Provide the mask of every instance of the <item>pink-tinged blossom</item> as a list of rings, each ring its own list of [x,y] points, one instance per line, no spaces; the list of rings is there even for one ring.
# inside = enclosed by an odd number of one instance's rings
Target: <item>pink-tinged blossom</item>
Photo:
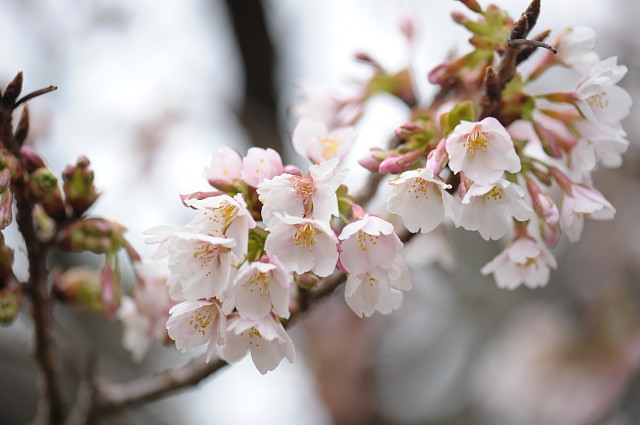
[[[184,200],[185,204],[198,210],[196,217],[188,224],[196,233],[200,233],[218,237],[226,237],[235,240],[236,244],[233,249],[234,254],[239,258],[243,258],[247,251],[248,243],[248,231],[256,226],[255,221],[246,207],[243,195],[239,194],[232,198],[227,195],[221,195],[200,200],[196,199]]]
[[[170,315],[166,323],[166,328],[170,338],[175,341],[176,348],[182,352],[186,352],[196,347],[207,345],[206,360],[208,362],[219,346],[224,343],[227,324],[226,319],[217,301],[213,299],[206,300],[202,299],[193,301],[186,301],[176,305],[169,311]]]
[[[556,261],[552,254],[542,245],[532,238],[528,237],[523,237],[516,240],[501,253],[481,269],[481,273],[485,275],[492,273],[499,288],[514,289],[523,284],[531,288],[545,286],[548,282],[550,274],[550,268],[556,269],[557,265]]]
[[[574,148],[571,153],[571,169],[579,173],[585,174],[593,170],[597,165],[601,165],[607,168],[618,168],[622,163],[622,155],[627,151],[629,144],[624,131],[603,131],[597,128],[586,120],[578,120],[575,124],[582,138]]]
[[[611,57],[596,64],[579,82],[574,92],[575,104],[584,117],[600,129],[617,132],[621,131],[620,121],[628,115],[632,102],[631,96],[626,90],[616,85],[624,76],[627,72],[627,67],[623,65],[617,65],[617,57]]]
[[[433,174],[432,170],[428,168],[423,168],[404,172],[396,178],[389,181],[391,188],[391,193],[387,203],[387,210],[402,217],[404,225],[409,231],[427,233],[436,228],[441,222],[445,215],[457,220],[458,201],[445,190],[452,187]]]
[[[292,144],[295,152],[304,157],[308,158],[315,163],[319,163],[336,157],[342,160],[351,151],[356,139],[355,130],[352,126],[334,128],[330,130],[323,122],[306,118],[302,118],[295,127],[292,134]]]
[[[235,267],[240,260],[232,251],[236,244],[234,239],[222,237],[217,237],[195,232],[193,228],[187,227],[157,226],[146,231],[151,237],[147,239],[147,243],[161,243],[153,257],[155,261],[168,255],[168,264],[172,274],[176,276],[177,283],[181,288],[182,296],[188,300],[196,300],[202,298],[217,297],[221,299],[225,298],[227,288],[237,269]]]
[[[491,186],[485,186],[475,183],[468,190],[461,204],[459,225],[468,230],[477,230],[485,240],[501,238],[506,234],[512,223],[512,217],[520,221],[531,219],[534,210],[524,201],[524,191],[516,184],[501,179]]]
[[[251,319],[259,319],[269,314],[273,309],[279,317],[289,318],[289,306],[292,277],[290,273],[285,270],[276,257],[272,257],[269,262],[254,262],[240,270],[234,284],[234,295],[235,305],[241,317]]]
[[[241,179],[242,163],[242,158],[238,152],[231,148],[225,146],[217,149],[211,159],[209,164],[204,171],[204,176],[211,185],[222,190],[232,185],[236,181]]]
[[[256,187],[265,179],[270,179],[283,173],[283,165],[282,160],[278,152],[270,148],[265,149],[261,148],[253,147],[248,150],[247,155],[243,158],[241,175],[243,180],[251,187]]]
[[[298,217],[307,217],[312,215],[314,219],[328,222],[331,217],[339,214],[336,192],[349,170],[338,166],[338,159],[334,158],[316,165],[311,165],[307,178],[303,177],[285,174],[263,181],[257,188],[260,200],[263,204],[262,213],[262,218],[268,229],[272,226],[275,213],[287,214]]]
[[[280,322],[276,322],[270,314],[257,320],[247,319],[237,316],[230,318],[227,329],[225,344],[221,349],[220,356],[225,360],[232,363],[241,360],[246,354],[248,350],[251,354],[252,361],[260,373],[264,374],[275,369],[285,357],[292,364],[295,359],[293,343]]]
[[[349,274],[347,280],[345,288],[345,300],[349,307],[360,317],[369,317],[376,311],[386,315],[400,307],[403,299],[403,291],[411,289],[409,270],[397,254],[393,264],[388,268],[375,267],[361,274]]]
[[[395,233],[392,224],[378,217],[365,214],[361,219],[345,226],[339,237],[341,241],[340,250],[340,261],[344,269],[350,274],[362,274],[375,267],[388,268],[393,264],[396,256],[402,248],[403,244]]]
[[[479,122],[462,121],[455,127],[454,132],[446,139],[446,149],[449,155],[449,167],[455,173],[463,171],[468,178],[480,184],[491,185],[501,177],[505,171],[513,173],[520,171],[521,167],[520,159],[516,153],[511,137],[497,119],[488,117]]]
[[[123,346],[131,352],[134,360],[139,361],[143,358],[153,340],[163,342],[167,337],[166,322],[169,316],[169,311],[174,304],[169,297],[169,289],[167,282],[169,271],[165,264],[159,263],[135,264],[138,280],[133,290],[132,297],[123,297],[119,315],[124,325],[123,338]]]
[[[580,184],[575,184],[570,187],[570,193],[565,193],[562,204],[560,223],[562,230],[571,242],[579,241],[584,224],[584,218],[587,217],[597,220],[609,220],[614,217],[616,210],[604,196],[595,188]]]
[[[321,277],[327,276],[334,271],[339,255],[337,250],[338,240],[333,231],[327,223],[322,221],[297,217],[293,216],[276,214],[269,234],[265,242],[265,250],[269,257],[276,256],[287,270],[301,274],[310,271]]]

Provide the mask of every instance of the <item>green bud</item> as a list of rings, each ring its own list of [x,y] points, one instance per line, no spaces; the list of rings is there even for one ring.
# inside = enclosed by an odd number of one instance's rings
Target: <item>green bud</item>
[[[88,251],[100,254],[107,253],[113,253],[126,244],[123,234],[126,229],[117,223],[100,218],[79,219],[72,223],[61,231],[60,245],[65,249],[75,252]]]
[[[58,179],[49,168],[39,168],[31,174],[29,182],[29,189],[34,197],[43,207],[47,214],[53,217],[65,218],[65,208],[61,192],[58,185]]]
[[[92,205],[99,196],[93,183],[94,179],[94,172],[89,169],[90,162],[85,156],[79,157],[75,166],[68,165],[63,172],[64,188],[66,202],[72,207],[74,216],[79,217]]]
[[[20,309],[22,298],[22,289],[19,283],[14,280],[8,286],[0,291],[0,325],[7,326],[11,324],[14,321],[18,314]]]

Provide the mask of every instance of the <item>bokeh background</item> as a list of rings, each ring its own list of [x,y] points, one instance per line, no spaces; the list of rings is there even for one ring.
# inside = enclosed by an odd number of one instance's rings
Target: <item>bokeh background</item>
[[[284,363],[275,371],[261,377],[248,359],[220,372],[197,387],[99,421],[105,424],[212,424],[345,425],[378,424],[630,425],[640,423],[640,148],[640,116],[636,105],[624,123],[631,145],[621,169],[596,172],[595,183],[618,209],[612,222],[588,222],[579,244],[562,243],[554,252],[560,264],[545,289],[502,291],[478,270],[501,250],[501,242],[487,243],[476,234],[453,228],[417,239],[407,248],[414,286],[398,313],[361,320],[348,310],[339,291],[291,330],[298,356],[294,365]],[[426,81],[426,73],[453,52],[465,52],[468,33],[449,19],[451,10],[466,10],[456,1],[414,0],[328,0],[308,2],[289,0],[93,0],[3,0],[0,4],[0,86],[5,86],[20,69],[25,74],[25,93],[54,83],[60,90],[30,102],[31,132],[28,140],[58,173],[81,154],[90,157],[102,195],[92,212],[124,224],[135,247],[147,257],[154,249],[144,244],[143,230],[157,224],[184,224],[191,215],[180,204],[178,194],[207,189],[202,171],[216,147],[229,144],[243,153],[251,145],[276,147],[288,162],[306,166],[288,147],[293,120],[290,105],[299,98],[299,85],[306,82],[340,90],[367,74],[367,68],[353,60],[353,53],[365,50],[392,71],[410,63],[424,103],[434,90]],[[63,372],[71,383],[80,373],[80,359],[91,351],[98,353],[98,372],[114,379],[126,379],[183,364],[191,357],[157,345],[140,365],[120,346],[121,327],[99,316],[58,306],[56,310],[56,343],[63,359]],[[602,58],[616,55],[630,70],[622,85],[635,97],[640,91],[640,40],[636,35],[640,4],[634,0],[544,1],[536,30],[550,29],[555,33],[567,26],[590,25],[599,35],[598,52]],[[36,395],[31,323],[25,315],[8,328],[0,329],[0,424],[28,423],[35,409]],[[403,122],[407,110],[381,95],[367,105],[354,158],[371,146],[383,146],[395,127]],[[416,46],[408,50],[398,28],[402,16],[410,15],[416,22]],[[576,77],[559,71],[547,83],[572,89]],[[505,0],[501,3],[515,18],[527,7],[527,0]],[[349,180],[357,186],[362,175],[355,162]],[[24,254],[17,253],[17,275],[24,278]]]

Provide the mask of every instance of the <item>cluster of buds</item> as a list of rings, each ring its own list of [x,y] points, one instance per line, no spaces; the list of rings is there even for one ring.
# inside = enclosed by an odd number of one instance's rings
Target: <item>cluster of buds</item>
[[[485,274],[493,273],[499,286],[512,289],[522,284],[532,287],[545,285],[556,262],[549,249],[556,246],[563,232],[571,242],[579,240],[584,218],[611,219],[616,210],[591,184],[590,174],[597,166],[618,167],[628,143],[619,122],[629,113],[630,96],[616,85],[627,70],[612,57],[601,62],[594,51],[595,35],[588,29],[572,27],[545,44],[549,31],[526,39],[539,14],[541,2],[534,0],[517,22],[494,4],[484,9],[474,0],[462,1],[476,15],[475,19],[456,12],[453,19],[473,33],[471,52],[443,63],[429,73],[428,80],[442,88],[431,103],[422,102],[411,81],[409,68],[390,73],[365,53],[356,56],[375,71],[354,95],[341,98],[308,86],[305,97],[294,109],[299,119],[290,138],[295,151],[313,163],[306,174],[293,165],[284,165],[279,154],[271,149],[251,148],[244,157],[231,148],[219,148],[204,175],[214,190],[181,196],[184,205],[194,210],[194,218],[185,226],[157,226],[148,230],[148,242],[159,244],[154,259],[167,259],[169,295],[174,303],[165,327],[179,350],[186,351],[198,346],[207,346],[207,360],[215,354],[232,363],[249,353],[261,374],[273,369],[285,358],[293,362],[295,351],[282,323],[304,304],[304,291],[312,290],[323,277],[346,272],[345,301],[361,318],[377,312],[387,314],[401,306],[403,292],[411,288],[408,270],[399,254],[403,245],[392,224],[377,215],[368,214],[353,198],[344,182],[347,172],[343,161],[352,148],[365,102],[380,91],[397,97],[411,109],[410,119],[396,130],[387,148],[374,148],[358,162],[372,172],[389,175],[387,212],[399,216],[409,232],[431,232],[448,218],[455,226],[478,232],[485,241],[513,237],[505,251],[480,270]],[[556,64],[576,71],[580,78],[574,90],[560,93],[531,94],[526,84],[545,75],[545,71]],[[401,28],[409,45],[414,41],[413,24],[405,19]],[[520,74],[518,66],[530,58],[538,61],[529,75]]]

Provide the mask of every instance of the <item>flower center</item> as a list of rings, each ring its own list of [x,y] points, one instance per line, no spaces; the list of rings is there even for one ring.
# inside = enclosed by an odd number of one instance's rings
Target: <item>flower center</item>
[[[502,200],[504,195],[504,191],[501,187],[495,186],[490,190],[490,191],[480,197],[485,201],[489,200],[493,200],[495,201]]]
[[[420,177],[414,178],[409,189],[409,194],[414,194],[415,200],[422,196],[426,199],[428,199],[432,188],[430,184],[431,183]]]
[[[310,197],[316,192],[316,188],[312,180],[298,176],[293,176],[293,187],[296,193],[299,197],[299,200],[305,203],[307,203]]]
[[[212,222],[211,235],[215,236],[222,235],[226,231],[233,220],[237,217],[238,211],[238,207],[229,202],[225,201],[220,204],[220,206],[210,211],[213,213],[204,212],[205,215],[209,215],[209,220]]]
[[[322,151],[322,155],[323,159],[330,159],[336,157],[341,143],[337,140],[329,137],[324,137],[319,140],[320,146]]]
[[[607,97],[606,98],[607,93],[603,91],[603,92],[599,93],[589,96],[586,100],[590,107],[593,108],[605,109],[608,105],[609,103]]]
[[[248,331],[249,342],[250,346],[254,344],[254,338],[262,339],[262,337],[260,333],[255,327],[251,327]],[[255,345],[256,347],[260,347],[259,340]],[[246,332],[243,332],[238,335],[243,336],[244,336]]]
[[[476,150],[481,149],[483,153],[487,151],[488,140],[486,136],[487,132],[475,131],[467,136],[466,142],[463,146],[467,148],[470,156],[474,157]]]
[[[306,223],[298,228],[293,237],[295,246],[301,246],[309,251],[310,253],[313,252],[313,245],[317,243],[316,236],[315,238],[316,232],[315,228],[308,223]]]
[[[213,310],[210,308],[205,308],[194,311],[196,312],[190,318],[189,325],[192,325],[194,329],[203,335],[205,335],[207,330],[213,319]]]
[[[253,275],[249,281],[249,283],[252,287],[248,290],[253,293],[256,289],[261,297],[268,296],[269,292],[269,276],[267,273],[259,272]]]
[[[367,249],[367,244],[369,243],[373,245],[376,245],[379,238],[379,236],[377,235],[371,235],[366,233],[362,231],[358,231],[356,234],[356,240],[362,251],[366,251]]]

